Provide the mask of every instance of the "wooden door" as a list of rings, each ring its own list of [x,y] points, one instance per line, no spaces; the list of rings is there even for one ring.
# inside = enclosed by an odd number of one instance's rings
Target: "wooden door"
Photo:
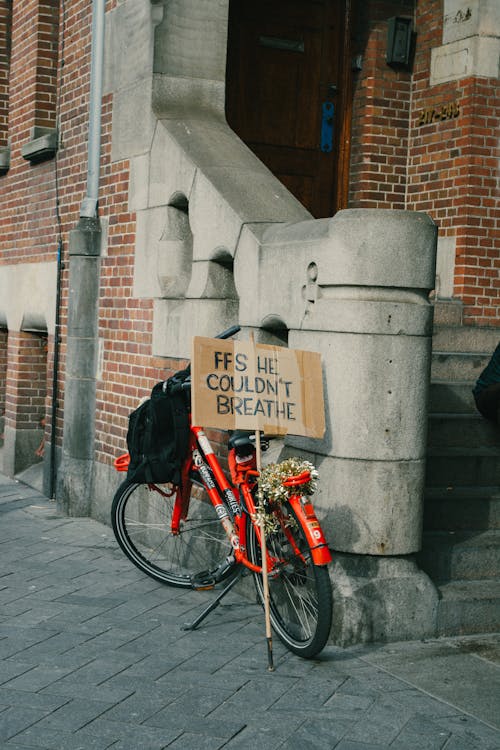
[[[229,13],[226,112],[229,125],[315,217],[330,216],[346,203],[346,117],[347,87],[346,11],[344,0],[231,0]]]

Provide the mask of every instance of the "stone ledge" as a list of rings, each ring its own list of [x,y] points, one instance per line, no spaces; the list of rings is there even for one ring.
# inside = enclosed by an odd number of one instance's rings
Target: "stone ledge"
[[[6,174],[10,167],[10,146],[0,147],[0,176]]]
[[[488,77],[497,78],[499,73],[500,38],[475,36],[442,45],[431,50],[430,87],[467,77]]]
[[[30,130],[30,140],[22,146],[21,151],[22,157],[31,163],[34,164],[53,158],[58,148],[58,136],[57,129],[53,128],[46,128],[35,126]]]

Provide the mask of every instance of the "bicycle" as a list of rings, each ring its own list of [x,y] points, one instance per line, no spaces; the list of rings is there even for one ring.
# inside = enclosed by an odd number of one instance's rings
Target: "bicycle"
[[[180,485],[138,484],[127,480],[120,485],[113,499],[111,515],[114,534],[125,555],[142,571],[156,580],[169,585],[199,590],[213,588],[219,583],[227,582],[225,588],[187,629],[194,629],[220,601],[246,571],[251,571],[259,601],[264,604],[264,588],[268,589],[270,618],[274,631],[289,650],[304,658],[312,658],[322,650],[329,637],[332,614],[332,590],[327,565],[331,560],[331,555],[309,496],[300,493],[312,476],[306,471],[283,482],[291,490],[287,500],[279,503],[266,500],[263,508],[256,501],[258,482],[256,435],[239,429],[231,433],[228,440],[229,481],[202,427],[191,424],[189,449],[182,466]],[[266,522],[265,541],[268,586],[264,586],[263,575],[260,515],[264,509]],[[115,461],[116,468],[123,471],[127,465],[126,454]],[[236,325],[216,338],[228,338],[239,331]],[[190,381],[177,385],[189,397]],[[268,448],[268,441],[263,439],[262,450]]]

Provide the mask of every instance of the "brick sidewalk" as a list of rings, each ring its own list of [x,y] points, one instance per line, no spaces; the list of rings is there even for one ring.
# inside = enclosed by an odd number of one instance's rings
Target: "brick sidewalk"
[[[245,748],[307,750],[500,750],[500,731],[452,700],[432,697],[432,687],[414,684],[404,668],[420,654],[415,644],[345,649],[327,647],[319,660],[304,661],[288,653],[275,639],[275,673],[268,673],[261,609],[232,592],[195,633],[181,631],[182,624],[196,615],[213,594],[187,591],[162,586],[134,569],[119,550],[109,528],[92,520],[62,517],[52,503],[31,488],[0,476],[0,748],[67,750],[157,750],[161,749],[208,750]],[[500,702],[498,665],[480,657],[473,662],[490,688],[485,700]]]

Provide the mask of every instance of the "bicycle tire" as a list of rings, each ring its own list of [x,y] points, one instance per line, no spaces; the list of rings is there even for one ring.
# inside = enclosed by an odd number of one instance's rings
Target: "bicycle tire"
[[[182,522],[179,534],[173,535],[170,528],[175,496],[160,494],[166,487],[133,483],[126,481],[118,489],[113,500],[111,512],[112,528],[118,543],[128,559],[142,571],[156,580],[168,585],[187,588],[201,588],[200,581],[208,581],[219,573],[219,581],[231,575],[233,568],[227,566],[227,560],[231,552],[231,546],[204,488],[199,484],[192,487],[188,518]]]
[[[280,639],[290,651],[304,658],[311,658],[317,655],[327,643],[331,629],[333,596],[329,574],[326,566],[314,565],[309,543],[299,520],[288,503],[283,503],[282,510],[275,511],[277,520],[282,513],[286,520],[293,519],[293,537],[304,559],[296,555],[281,527],[276,531],[266,534],[266,542],[269,555],[283,561],[278,573],[269,572],[270,619],[274,630]],[[261,551],[253,524],[248,520],[247,527],[247,550],[249,559],[260,567],[261,561]],[[259,600],[263,604],[264,599],[262,574],[252,573]]]

